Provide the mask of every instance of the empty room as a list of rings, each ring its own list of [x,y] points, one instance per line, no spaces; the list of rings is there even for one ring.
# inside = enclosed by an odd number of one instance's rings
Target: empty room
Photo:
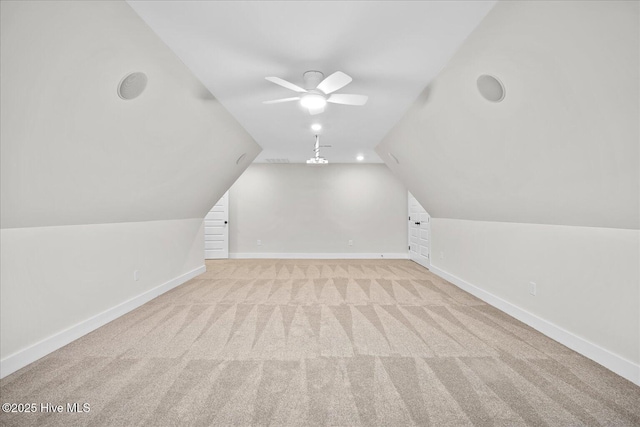
[[[640,426],[640,1],[120,1],[0,0],[0,426]]]

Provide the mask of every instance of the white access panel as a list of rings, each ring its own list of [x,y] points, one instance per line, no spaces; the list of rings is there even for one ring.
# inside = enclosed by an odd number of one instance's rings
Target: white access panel
[[[428,269],[430,266],[430,216],[426,211],[413,196],[409,191],[408,196],[408,205],[409,219],[408,223],[409,247],[409,258]]]
[[[204,222],[204,231],[205,259],[221,259],[228,258],[228,191],[214,206],[206,216]]]

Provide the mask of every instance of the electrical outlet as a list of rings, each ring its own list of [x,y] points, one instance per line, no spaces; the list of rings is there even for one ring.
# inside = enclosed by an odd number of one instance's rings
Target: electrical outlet
[[[138,281],[139,279],[139,272],[138,270],[134,270],[133,275],[133,279],[134,281]]]
[[[257,246],[261,246],[262,244],[261,240],[257,240]]]
[[[529,285],[529,291],[530,295],[535,296],[536,296],[537,292],[537,286],[535,282],[530,282]]]
[[[348,246],[353,246],[353,240],[348,240]]]

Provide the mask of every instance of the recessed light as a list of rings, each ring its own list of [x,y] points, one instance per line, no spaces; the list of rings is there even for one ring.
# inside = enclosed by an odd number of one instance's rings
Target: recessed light
[[[320,131],[322,129],[322,125],[317,123],[311,125],[311,129],[314,131]]]
[[[364,160],[364,156],[362,155],[358,155],[356,158],[357,161],[362,161]]]

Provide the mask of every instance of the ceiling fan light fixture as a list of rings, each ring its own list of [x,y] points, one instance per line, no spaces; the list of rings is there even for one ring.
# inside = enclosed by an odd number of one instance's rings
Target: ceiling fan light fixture
[[[325,98],[322,95],[314,93],[308,93],[303,95],[300,102],[302,106],[308,109],[320,109],[325,107],[327,102]]]

